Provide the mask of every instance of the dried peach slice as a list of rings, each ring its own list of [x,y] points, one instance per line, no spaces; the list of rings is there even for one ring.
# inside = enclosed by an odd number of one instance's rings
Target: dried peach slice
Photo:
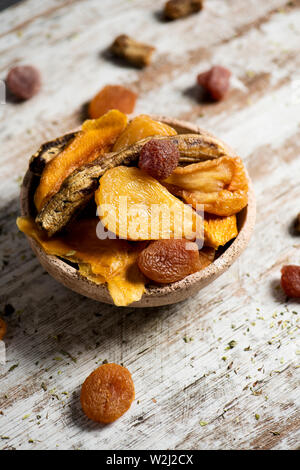
[[[113,422],[119,418],[130,408],[135,396],[134,384],[130,372],[125,367],[112,363],[102,365],[95,370],[87,377],[82,386],[80,399],[82,408],[87,417],[97,422],[106,424]]]
[[[173,128],[161,122],[153,120],[150,116],[146,115],[140,115],[136,117],[128,124],[126,128],[118,138],[114,146],[113,151],[120,151],[125,148],[145,138],[157,135],[164,136],[170,136],[178,134]]]
[[[131,240],[150,240],[176,238],[185,238],[190,239],[201,238],[203,227],[203,219],[190,207],[175,197],[163,186],[156,180],[138,168],[132,167],[119,166],[106,171],[100,179],[100,185],[95,194],[95,198],[98,209],[98,213],[103,224],[106,228],[120,237]]]
[[[2,340],[6,333],[7,329],[6,323],[1,317],[0,320],[0,340]]]
[[[47,163],[44,169],[37,189],[34,196],[34,202],[39,212],[46,201],[58,191],[63,181],[75,170],[81,166],[94,160],[110,150],[119,135],[125,128],[127,123],[127,119],[126,115],[116,110],[112,110],[105,115],[94,121],[87,121],[82,125],[82,129],[67,146],[67,147]]]
[[[203,204],[205,212],[221,216],[229,216],[237,213],[247,205],[248,197],[248,182],[242,160],[238,157],[221,157],[216,159],[197,163],[181,167],[177,167],[170,176],[164,182],[171,193],[182,198],[188,203],[196,208],[198,204]]]
[[[132,113],[134,109],[137,96],[135,93],[121,85],[108,85],[103,88],[100,91],[91,101],[88,110],[90,119],[96,119],[98,118],[112,109],[116,109],[123,113],[128,114]]]
[[[233,238],[235,238],[238,234],[236,215],[229,216],[225,217],[212,216],[206,215],[204,222],[204,226],[205,242],[210,246],[216,249],[220,246],[224,245]]]
[[[141,298],[145,289],[145,280],[142,273],[138,273],[133,277],[131,274],[134,265],[140,252],[144,247],[143,243],[130,244],[126,240],[112,239],[107,238],[102,240],[97,237],[97,226],[100,221],[96,218],[79,220],[73,223],[66,234],[53,237],[48,239],[44,232],[40,230],[32,219],[20,216],[17,220],[17,224],[20,230],[38,242],[47,254],[56,255],[79,264],[79,274],[98,284],[107,283],[113,299],[116,305],[125,306]],[[113,281],[112,287],[110,290],[110,282]],[[119,291],[123,292],[122,297]]]

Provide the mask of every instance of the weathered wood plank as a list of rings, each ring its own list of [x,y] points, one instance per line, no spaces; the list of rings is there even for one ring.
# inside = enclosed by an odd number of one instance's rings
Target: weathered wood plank
[[[3,78],[12,63],[31,62],[41,69],[44,79],[43,91],[30,102],[0,106],[1,176],[0,211],[2,268],[0,282],[0,307],[10,302],[16,310],[7,320],[9,329],[6,337],[7,363],[0,366],[0,435],[10,437],[1,441],[1,448],[25,448],[206,449],[298,448],[300,440],[299,357],[299,303],[286,299],[278,287],[280,268],[283,263],[299,263],[300,239],[289,232],[293,217],[298,213],[300,158],[300,109],[298,88],[300,19],[299,0],[292,3],[281,0],[238,2],[211,0],[201,14],[173,23],[161,23],[157,14],[163,2],[132,0],[109,1],[83,0],[47,0],[42,2],[29,0],[1,13],[0,50],[0,70]],[[159,113],[192,120],[223,138],[244,157],[254,182],[258,205],[258,217],[255,234],[246,252],[230,270],[196,296],[181,304],[157,309],[120,309],[91,301],[67,290],[44,273],[15,224],[18,208],[19,177],[23,174],[29,157],[43,141],[68,131],[81,123],[81,106],[105,83],[125,83],[140,93],[136,112]],[[136,388],[136,400],[130,411],[112,426],[102,427],[88,421],[81,412],[78,396],[82,380],[105,359],[126,365],[132,372]],[[123,31],[157,45],[155,62],[145,72],[120,67],[100,55],[114,37]],[[226,101],[215,105],[198,104],[194,91],[195,76],[212,63],[222,63],[233,71],[233,87]],[[238,344],[232,349],[226,349],[232,339]],[[209,423],[201,427],[200,420]]]

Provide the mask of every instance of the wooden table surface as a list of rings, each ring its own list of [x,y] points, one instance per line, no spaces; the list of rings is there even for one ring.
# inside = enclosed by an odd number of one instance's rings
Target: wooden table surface
[[[281,0],[207,0],[201,13],[176,22],[163,23],[159,15],[164,0],[27,0],[0,13],[0,78],[4,79],[9,68],[17,64],[28,63],[39,67],[43,77],[43,87],[38,96],[22,104],[9,102],[0,105],[1,219],[1,284],[0,307],[9,331],[0,346],[2,360],[6,347],[6,363],[0,365],[0,449],[296,449],[300,445],[299,336],[300,303],[287,299],[279,287],[280,269],[283,264],[300,262],[300,238],[291,231],[292,222],[299,211],[300,176],[300,2]],[[136,91],[139,97],[135,112],[162,114],[192,121],[211,131],[229,144],[244,158],[255,187],[258,213],[255,233],[248,248],[237,262],[217,280],[194,297],[177,305],[150,309],[116,308],[87,299],[64,288],[45,272],[30,250],[25,237],[17,231],[15,221],[19,211],[19,186],[30,156],[43,141],[60,135],[81,124],[83,106],[102,86],[109,83],[124,84]],[[82,413],[79,401],[80,386],[88,374],[105,360],[125,365],[131,371],[136,389],[136,398],[130,410],[111,426],[101,426],[88,420]],[[156,46],[157,51],[152,65],[142,71],[112,63],[103,52],[116,36],[124,32]],[[218,104],[200,104],[194,87],[196,74],[208,68],[212,63],[227,66],[233,73],[231,90],[226,100]],[[231,350],[227,344],[233,340],[237,343]]]

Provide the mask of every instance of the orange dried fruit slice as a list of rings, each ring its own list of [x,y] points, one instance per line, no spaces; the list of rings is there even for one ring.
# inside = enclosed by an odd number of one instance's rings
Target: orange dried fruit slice
[[[5,335],[7,330],[7,326],[5,321],[1,318],[0,319],[0,340],[2,340],[3,339]]]
[[[204,211],[215,215],[224,216],[229,216],[237,213],[247,205],[248,199],[248,181],[242,160],[238,157],[222,157],[215,159],[188,165],[184,167],[177,167],[169,177],[163,182],[169,190],[174,195],[181,197],[195,208],[201,203],[204,207]]]
[[[125,367],[112,363],[102,365],[95,370],[87,377],[82,386],[80,399],[82,408],[87,417],[94,421],[106,424],[113,422],[119,418],[130,408],[135,396],[134,384],[130,372]]]
[[[97,226],[100,221],[96,218],[79,220],[73,223],[69,230],[69,232],[63,235],[55,236],[49,239],[36,225],[32,219],[20,216],[17,220],[18,229],[37,241],[47,254],[59,256],[63,258],[78,264],[81,275],[98,284],[107,283],[115,304],[121,306],[125,306],[141,298],[145,289],[145,277],[138,271],[134,277],[131,274],[133,269],[133,265],[137,263],[137,258],[144,245],[140,243],[132,245],[125,240],[113,239],[99,239],[97,235]],[[119,282],[114,278],[118,275]],[[112,287],[109,286],[112,281]]]
[[[132,120],[127,126],[125,130],[121,133],[116,142],[113,149],[115,151],[119,151],[127,147],[132,145],[141,140],[145,138],[157,135],[164,136],[170,136],[178,134],[173,128],[161,122],[153,120],[150,116],[146,115],[139,115]]]
[[[99,215],[103,225],[118,236],[130,240],[151,240],[177,238],[185,238],[189,239],[202,238],[203,226],[203,219],[189,206],[174,196],[162,185],[156,180],[138,168],[132,167],[119,166],[106,171],[100,179],[100,185],[95,194],[95,198]]]
[[[89,104],[88,112],[91,119],[96,119],[109,111],[109,110],[116,109],[123,113],[128,114],[132,113],[134,109],[137,97],[136,93],[135,93],[121,85],[107,85],[99,91]]]
[[[232,239],[236,237],[238,234],[236,215],[224,217],[212,216],[206,216],[204,221],[204,225],[205,243],[212,247],[216,249],[220,246],[224,245]]]
[[[67,147],[47,163],[41,176],[39,185],[35,193],[34,198],[35,206],[39,212],[47,200],[57,192],[65,179],[75,170],[83,165],[91,162],[105,153],[110,151],[117,138],[125,128],[127,123],[127,119],[126,115],[117,110],[113,110],[96,120],[87,121],[82,125],[82,129],[67,146]]]

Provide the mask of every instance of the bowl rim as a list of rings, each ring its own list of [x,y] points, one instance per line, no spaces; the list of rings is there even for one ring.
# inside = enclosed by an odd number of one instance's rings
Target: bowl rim
[[[256,214],[256,207],[255,196],[251,180],[247,172],[249,186],[247,206],[240,212],[245,211],[243,224],[237,236],[228,248],[214,261],[207,267],[180,280],[173,283],[160,286],[148,285],[140,300],[129,305],[131,307],[159,306],[178,302],[196,292],[216,278],[229,268],[245,249],[249,242],[254,229]],[[77,269],[71,266],[63,260],[54,255],[48,255],[35,240],[27,236],[30,245],[42,265],[52,276],[69,288],[81,294],[102,302],[113,304],[106,284],[97,284],[80,275]],[[165,116],[151,115],[153,119],[161,121],[173,127],[179,131],[207,134],[216,138],[213,134],[192,123]],[[33,173],[28,169],[24,177],[20,192],[21,215],[27,217],[30,213],[29,195],[34,178]],[[221,142],[227,147],[228,151],[232,156],[237,155],[228,145]],[[168,299],[171,295],[174,299]]]

